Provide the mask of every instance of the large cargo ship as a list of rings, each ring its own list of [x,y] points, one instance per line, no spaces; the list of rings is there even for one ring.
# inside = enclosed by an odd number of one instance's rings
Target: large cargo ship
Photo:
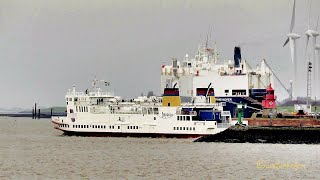
[[[240,47],[234,47],[234,60],[227,60],[219,63],[218,54],[215,48],[211,48],[206,45],[204,46],[199,46],[198,50],[193,58],[189,58],[188,54],[180,61],[174,58],[171,65],[162,65],[161,76],[161,89],[177,84],[180,90],[181,98],[183,102],[191,102],[192,98],[196,96],[196,89],[199,87],[206,87],[210,84],[214,88],[217,102],[221,102],[224,103],[224,110],[231,112],[232,117],[237,117],[237,108],[240,103],[247,107],[243,109],[245,118],[251,117],[254,112],[258,112],[262,110],[263,106],[262,102],[266,93],[266,89],[268,85],[273,84],[273,75],[270,69],[264,60],[255,68],[251,67],[246,60],[241,57],[241,51]]]
[[[231,124],[231,116],[229,111],[224,111],[221,103],[215,103],[214,92],[213,88],[197,88],[198,95],[193,98],[193,103],[189,103],[181,104],[181,101],[178,88],[174,87],[164,89],[163,97],[139,97],[136,99],[124,100],[107,91],[103,91],[99,88],[93,87],[91,91],[81,92],[77,92],[74,87],[66,94],[67,113],[67,117],[52,117],[52,121],[56,129],[63,131],[67,135],[92,136],[125,136],[148,137],[160,137],[195,138],[200,136],[216,134],[227,129]]]

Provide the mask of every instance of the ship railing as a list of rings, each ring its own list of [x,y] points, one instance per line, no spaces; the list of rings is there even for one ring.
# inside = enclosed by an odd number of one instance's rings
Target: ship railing
[[[222,111],[221,114],[223,116],[230,116],[230,114],[231,116],[230,111]]]
[[[67,92],[67,95],[73,95],[78,96],[82,96],[87,95],[83,92]]]
[[[106,111],[100,110],[91,110],[90,112],[94,114],[106,114]]]
[[[115,93],[110,92],[89,92],[89,96],[112,96],[113,98],[114,94]]]
[[[91,92],[87,93],[83,92],[67,92],[67,95],[72,96],[99,96],[97,97],[101,96],[105,96],[112,97],[114,96],[114,93],[112,92]]]
[[[137,111],[116,111],[113,113],[118,114],[143,114],[141,112]]]
[[[178,115],[197,115],[197,112],[195,111],[180,111],[180,110],[175,113]]]
[[[108,109],[106,107],[102,107],[94,106],[95,107],[90,107],[90,112],[96,114],[105,114],[106,113]]]
[[[218,123],[217,126],[217,128],[228,128],[232,125],[229,123]]]

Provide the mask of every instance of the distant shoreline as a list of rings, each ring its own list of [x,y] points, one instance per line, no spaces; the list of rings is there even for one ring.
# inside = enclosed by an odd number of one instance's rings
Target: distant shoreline
[[[0,113],[0,116],[5,117],[28,117],[32,118],[33,117],[32,113]],[[51,118],[51,116],[50,112],[49,114],[45,113],[41,114],[43,113],[40,113],[40,118]],[[52,116],[66,116],[66,113],[54,113]],[[36,118],[38,118],[38,115],[36,115]]]

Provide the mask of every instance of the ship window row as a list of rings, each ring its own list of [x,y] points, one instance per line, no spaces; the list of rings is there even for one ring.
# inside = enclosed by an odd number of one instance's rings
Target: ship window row
[[[180,121],[190,121],[190,116],[177,116],[177,120]]]
[[[73,125],[73,128],[89,128],[89,125]]]
[[[59,124],[59,127],[68,128],[69,128],[69,125],[67,124]]]
[[[76,106],[76,112],[88,112],[88,107],[86,106]]]
[[[74,97],[74,101],[76,102],[81,101],[85,101],[89,100],[85,97]],[[73,98],[66,98],[67,103],[69,101],[73,101]]]
[[[73,128],[87,128],[91,127],[89,128],[101,129],[105,129],[108,127],[105,125],[89,125],[91,126],[87,125],[73,125]],[[109,129],[115,129],[115,126],[109,126]],[[120,126],[118,126],[118,129],[120,129]]]
[[[195,131],[195,127],[173,127],[173,130],[191,130]]]
[[[158,108],[142,108],[142,114],[159,114],[159,112]]]
[[[138,126],[129,126],[126,128],[131,129],[138,129]]]
[[[246,90],[244,89],[240,90],[232,90],[232,95],[246,95]]]
[[[73,98],[66,98],[66,101],[73,101]]]

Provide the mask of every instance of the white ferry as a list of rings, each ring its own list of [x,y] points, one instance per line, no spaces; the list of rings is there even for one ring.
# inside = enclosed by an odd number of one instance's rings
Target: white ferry
[[[165,88],[163,97],[140,97],[130,100],[124,100],[107,91],[103,91],[99,88],[94,87],[92,91],[78,92],[75,87],[66,94],[67,113],[67,117],[51,117],[55,128],[63,131],[65,135],[90,136],[120,136],[151,137],[166,137],[189,138],[195,138],[200,136],[216,134],[225,130],[231,125],[231,116],[229,111],[223,111],[222,104],[215,103],[215,100],[213,88],[197,88],[198,95],[194,98],[192,103],[181,104],[179,93],[179,89],[174,87],[169,88]]]

